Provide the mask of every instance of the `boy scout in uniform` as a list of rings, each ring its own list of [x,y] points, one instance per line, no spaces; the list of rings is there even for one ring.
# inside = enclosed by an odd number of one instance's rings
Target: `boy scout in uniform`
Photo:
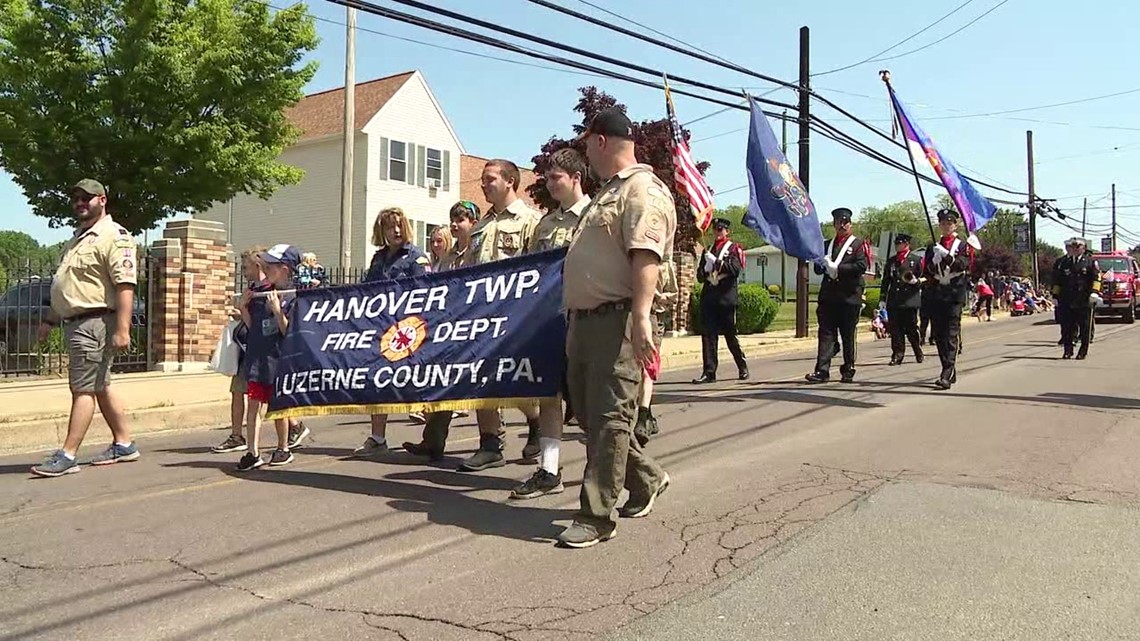
[[[540,219],[527,249],[528,253],[552,250],[569,245],[579,222],[581,213],[589,203],[589,197],[585,195],[589,176],[589,168],[584,157],[573,148],[563,148],[551,156],[551,167],[544,173],[545,185],[552,197],[559,201],[559,206],[552,209]],[[559,467],[560,449],[564,421],[561,402],[565,398],[569,407],[564,378],[562,394],[558,397],[541,400],[539,404],[540,451],[539,468],[530,478],[512,491],[511,498],[528,499],[548,494],[561,493],[564,489]]]
[[[654,307],[662,261],[671,255],[677,223],[675,207],[670,191],[655,175],[651,166],[637,163],[631,122],[617,107],[599,111],[584,134],[590,165],[605,182],[585,210],[567,256],[564,271],[564,306],[570,315],[567,343],[569,389],[580,421],[587,434],[587,457],[578,511],[573,524],[558,536],[560,546],[588,548],[617,534],[612,512],[623,487],[629,490],[629,499],[618,511],[623,518],[646,517],[670,482],[667,474],[632,437],[642,372],[656,360]]]
[[[45,462],[32,468],[32,472],[41,476],[54,477],[79,471],[76,454],[89,428],[97,404],[112,432],[113,440],[109,447],[90,461],[94,466],[137,460],[140,455],[128,432],[120,402],[110,389],[110,369],[115,351],[126,349],[130,343],[130,327],[137,273],[134,238],[128,231],[113,221],[105,209],[107,200],[104,186],[95,180],[83,179],[70,190],[72,207],[79,225],[67,247],[53,280],[51,290],[51,312],[37,333],[43,343],[53,327],[61,324],[70,359],[69,378],[72,400],[67,436],[62,447]]]

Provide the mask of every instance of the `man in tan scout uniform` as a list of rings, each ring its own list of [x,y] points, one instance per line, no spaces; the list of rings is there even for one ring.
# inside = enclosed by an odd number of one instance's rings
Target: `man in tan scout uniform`
[[[51,313],[39,329],[39,340],[45,341],[53,326],[61,324],[70,359],[69,378],[72,400],[67,436],[63,446],[44,463],[32,468],[33,473],[43,476],[58,476],[79,471],[76,454],[90,426],[97,404],[113,434],[113,442],[105,451],[91,460],[94,466],[137,460],[140,455],[127,430],[121,405],[110,389],[110,368],[115,351],[127,348],[130,342],[129,332],[137,272],[134,239],[128,231],[114,222],[105,209],[107,199],[104,185],[87,178],[71,188],[71,203],[79,225],[66,250],[53,280],[51,291]]]
[[[568,246],[579,223],[580,214],[589,203],[588,190],[589,168],[584,157],[573,148],[564,148],[554,153],[550,161],[551,165],[544,175],[546,190],[559,202],[559,206],[546,213],[539,222],[527,252],[545,251]],[[564,489],[559,468],[560,446],[564,421],[560,397],[541,400],[539,404],[540,448],[539,468],[532,477],[513,490],[511,497],[517,499],[529,499],[548,494],[561,493]]]
[[[578,417],[587,434],[587,458],[578,512],[572,525],[559,535],[559,544],[575,548],[590,547],[617,534],[612,512],[623,487],[629,490],[629,499],[618,511],[625,519],[648,516],[656,499],[669,485],[669,476],[632,437],[642,373],[657,357],[654,308],[662,261],[671,255],[677,223],[675,206],[669,190],[654,174],[650,166],[637,163],[631,121],[617,107],[599,111],[584,134],[590,165],[604,182],[585,210],[567,256],[564,271],[564,307],[570,312],[567,344],[569,389]]]
[[[520,183],[520,172],[515,164],[506,160],[494,159],[487,162],[483,170],[481,189],[492,207],[471,232],[471,245],[468,251],[474,255],[473,264],[480,264],[512,257],[523,254],[530,243],[539,219],[539,213],[525,204],[516,194]],[[505,465],[503,454],[505,434],[498,409],[476,411],[480,434],[479,450],[459,466],[462,471],[477,471]],[[538,407],[520,408],[526,417],[528,425],[528,440],[522,455],[523,461],[534,461],[539,453]]]

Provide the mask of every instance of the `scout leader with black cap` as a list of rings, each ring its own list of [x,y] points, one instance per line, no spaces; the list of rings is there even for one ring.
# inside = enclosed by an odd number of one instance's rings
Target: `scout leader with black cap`
[[[911,236],[900,232],[895,239],[895,254],[888,258],[881,286],[882,297],[888,311],[892,353],[889,365],[901,365],[905,356],[906,340],[910,342],[917,363],[922,363],[924,359],[921,339],[918,328],[918,311],[921,304],[921,288],[924,263],[922,254],[910,251]]]
[[[1078,360],[1086,358],[1091,340],[1093,317],[1093,307],[1101,302],[1101,282],[1100,269],[1096,262],[1086,251],[1086,241],[1082,238],[1072,238],[1066,242],[1066,255],[1055,260],[1052,277],[1052,292],[1057,301],[1057,310],[1062,332],[1063,359],[1073,358],[1074,339],[1079,340],[1080,346],[1076,356]]]
[[[76,454],[89,428],[97,404],[112,432],[113,440],[109,447],[90,461],[94,466],[139,459],[140,454],[127,429],[121,403],[110,386],[110,370],[115,351],[127,348],[137,276],[137,259],[134,240],[129,231],[113,221],[106,209],[107,195],[103,185],[93,179],[83,179],[70,189],[70,199],[78,227],[68,244],[51,285],[51,310],[37,332],[40,342],[45,341],[54,326],[61,325],[70,358],[68,377],[72,400],[67,436],[62,447],[46,461],[31,470],[36,475],[54,477],[79,471]]]
[[[856,330],[863,304],[864,275],[867,270],[869,261],[864,243],[851,233],[852,213],[850,209],[839,208],[832,211],[833,223],[837,236],[826,244],[824,256],[814,266],[815,273],[823,275],[817,302],[818,348],[815,370],[805,377],[808,382],[820,383],[829,381],[831,361],[836,352],[837,341],[842,345],[843,363],[840,369],[842,382],[852,382],[854,378],[857,353]]]
[[[951,209],[940,209],[937,214],[941,237],[939,241],[930,245],[925,254],[923,275],[926,280],[927,294],[930,298],[931,333],[937,347],[942,368],[939,378],[934,382],[937,389],[949,389],[956,381],[956,360],[960,350],[961,316],[968,297],[969,275],[973,267],[974,251],[965,240],[957,236],[959,213]]]
[[[692,381],[696,384],[715,382],[718,365],[718,336],[723,335],[727,346],[737,366],[739,379],[746,380],[749,376],[748,368],[737,337],[736,328],[736,314],[738,306],[738,279],[744,264],[744,252],[742,247],[729,239],[730,220],[716,217],[713,221],[715,239],[711,247],[704,252],[698,266],[697,278],[703,285],[700,297],[700,311],[703,328],[702,335],[703,368],[701,376]]]

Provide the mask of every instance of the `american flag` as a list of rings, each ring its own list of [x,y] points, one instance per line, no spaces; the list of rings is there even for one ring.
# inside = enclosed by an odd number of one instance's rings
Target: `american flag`
[[[668,115],[673,137],[673,150],[672,157],[674,169],[674,176],[677,188],[689,201],[698,227],[703,232],[710,226],[713,216],[714,210],[712,193],[692,158],[688,146],[683,137],[682,129],[677,119],[666,77],[664,84]]]

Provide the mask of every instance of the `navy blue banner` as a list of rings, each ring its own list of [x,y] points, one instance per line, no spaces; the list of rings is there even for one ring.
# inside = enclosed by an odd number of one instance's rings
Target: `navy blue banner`
[[[528,404],[559,394],[564,370],[566,323],[561,311],[564,248],[457,270],[385,282],[298,291],[282,346],[268,418],[355,413],[393,413],[479,409]]]

